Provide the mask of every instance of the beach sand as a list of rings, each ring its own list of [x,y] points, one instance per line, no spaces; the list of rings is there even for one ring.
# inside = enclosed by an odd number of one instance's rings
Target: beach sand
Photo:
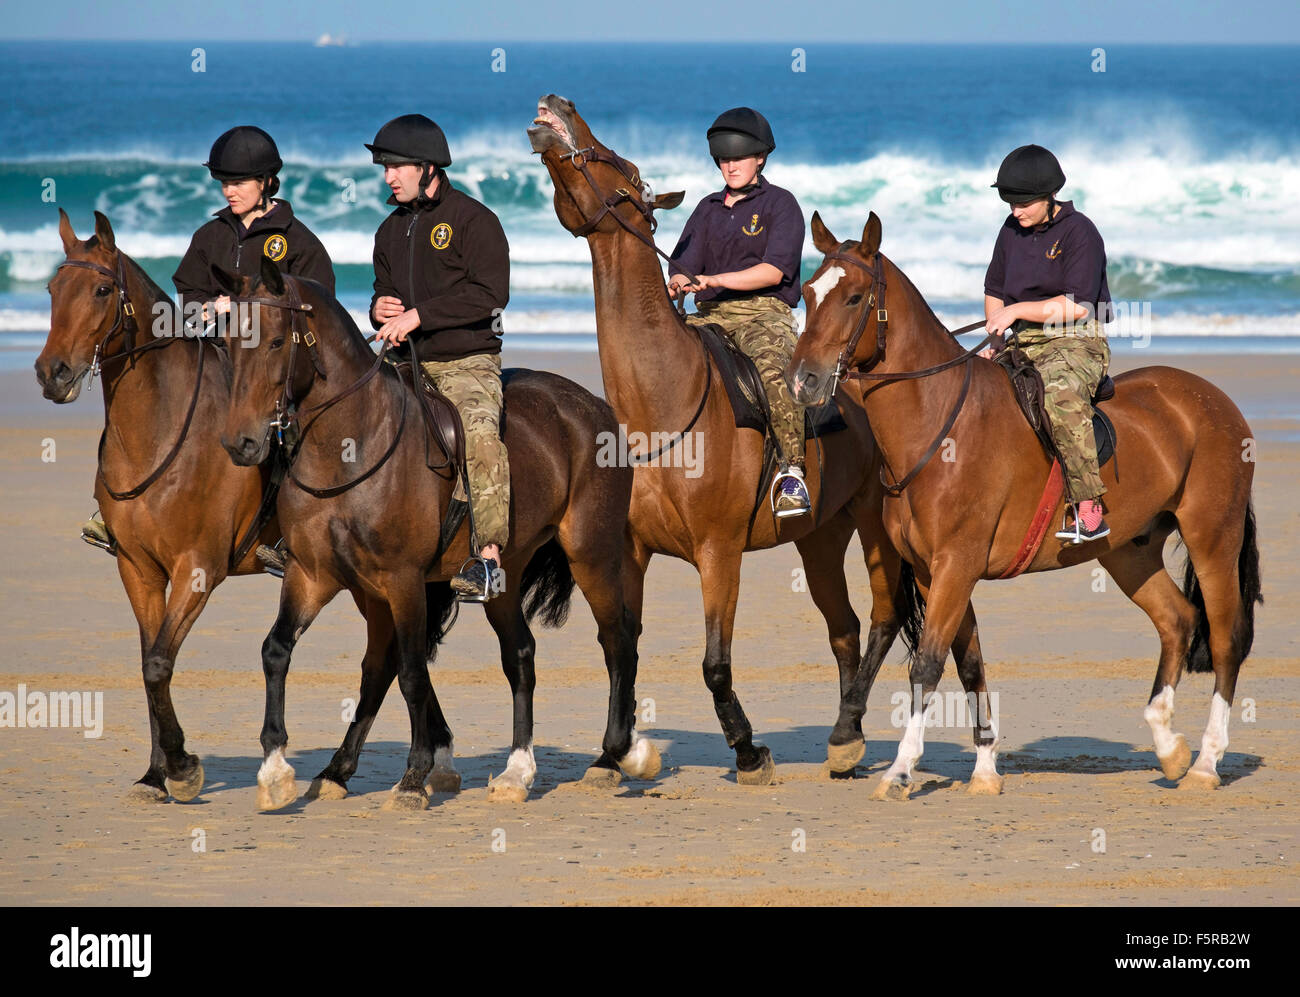
[[[873,803],[868,795],[897,748],[890,698],[907,688],[900,646],[892,651],[869,702],[866,755],[855,780],[823,782],[819,771],[839,695],[821,616],[791,581],[799,562],[792,545],[746,556],[733,651],[735,687],[757,733],[779,765],[774,786],[740,787],[700,674],[704,629],[697,574],[685,563],[657,557],[649,569],[638,687],[641,732],[661,745],[665,769],[657,779],[595,794],[572,785],[598,752],[608,691],[592,621],[579,594],[565,629],[538,632],[537,783],[525,804],[489,804],[485,783],[506,765],[511,705],[491,632],[479,611],[468,609],[440,652],[432,677],[453,728],[464,790],[410,816],[380,810],[404,766],[410,727],[396,687],[379,715],[347,800],[300,802],[275,815],[254,812],[263,695],[259,648],[274,615],[279,583],[268,577],[233,579],[220,587],[181,651],[172,691],[190,750],[202,756],[208,783],[194,804],[130,805],[125,792],[147,767],[148,737],[136,628],[112,559],[80,543],[76,528],[92,509],[91,486],[102,407],[98,389],[65,408],[43,402],[30,371],[0,373],[0,466],[3,470],[0,689],[102,691],[103,736],[91,739],[74,729],[0,728],[0,903],[95,905],[352,904],[1136,904],[1181,906],[1300,903],[1300,645],[1300,517],[1294,497],[1300,474],[1299,356],[1172,356],[1117,349],[1113,370],[1165,362],[1202,373],[1239,401],[1259,439],[1255,499],[1266,604],[1258,608],[1255,646],[1239,682],[1219,792],[1180,792],[1160,776],[1143,716],[1159,643],[1147,618],[1091,565],[976,587],[974,599],[1001,727],[1005,794],[991,799],[963,793],[975,759],[967,726],[928,730],[921,789],[906,804]],[[289,755],[303,792],[343,737],[344,699],[355,698],[365,629],[346,596],[326,609],[298,646],[288,680]],[[1192,674],[1179,685],[1176,726],[1199,748],[1213,678]],[[508,351],[506,364],[550,367],[600,390],[595,354]],[[847,566],[859,616],[869,613],[865,572],[855,541]],[[45,439],[57,441],[57,461],[40,460]],[[940,690],[961,691],[950,665]]]

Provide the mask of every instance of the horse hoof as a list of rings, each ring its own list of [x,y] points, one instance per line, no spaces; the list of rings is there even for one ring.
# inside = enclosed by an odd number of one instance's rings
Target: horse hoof
[[[748,770],[738,769],[737,774],[737,780],[740,785],[763,786],[769,785],[773,782],[775,771],[775,766],[769,750],[765,745],[758,748],[760,755],[760,763],[756,768]]]
[[[489,777],[488,796],[489,801],[495,803],[522,803],[527,799],[528,789],[522,782],[508,779],[504,773],[495,779]]]
[[[662,763],[658,748],[650,741],[639,737],[626,757],[619,761],[619,766],[626,775],[632,778],[652,780],[661,772]],[[593,771],[589,768],[588,775]]]
[[[623,776],[619,770],[593,766],[585,771],[580,783],[583,788],[602,791],[614,789],[621,783]]]
[[[865,740],[860,740],[840,745],[828,744],[827,753],[827,767],[830,773],[850,773],[865,754]]]
[[[294,802],[297,797],[294,770],[284,758],[282,749],[275,749],[264,761],[258,772],[257,809],[261,811],[272,811],[280,809]]]
[[[383,810],[393,812],[419,812],[425,810],[429,804],[428,795],[422,791],[403,790],[395,786],[382,806]]]
[[[1192,752],[1183,734],[1178,734],[1175,739],[1176,743],[1173,751],[1165,757],[1159,758],[1161,768],[1165,777],[1172,781],[1178,781],[1188,772],[1192,759]]]
[[[179,802],[188,802],[197,797],[204,783],[204,772],[201,762],[195,759],[193,767],[189,775],[177,780],[166,778],[165,783],[168,793]]]
[[[899,778],[883,778],[871,795],[872,800],[883,801],[904,801],[908,799],[912,791],[913,785],[912,781]]]
[[[973,776],[967,788],[967,794],[977,796],[997,796],[1003,792],[1004,781],[1002,776],[994,774],[995,775],[981,775]]]
[[[348,790],[345,785],[324,777],[317,777],[310,785],[305,795],[307,800],[317,800],[336,801],[344,799],[348,796]]]
[[[424,786],[428,794],[438,793],[460,793],[462,782],[460,773],[453,769],[435,767],[431,772],[428,783]]]
[[[1178,784],[1179,790],[1204,791],[1212,791],[1218,789],[1222,781],[1216,773],[1206,773],[1199,770],[1193,769],[1188,771]]]
[[[125,798],[128,803],[137,804],[148,804],[164,802],[167,798],[168,794],[166,790],[145,782],[137,782],[130,787]]]

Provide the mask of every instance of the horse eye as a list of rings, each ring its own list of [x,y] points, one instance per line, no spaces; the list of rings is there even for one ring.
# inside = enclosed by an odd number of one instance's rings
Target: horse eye
[[[104,297],[109,295],[111,288],[107,285],[100,285],[95,292],[97,297]]]
[[[858,305],[862,300],[863,297],[861,293],[855,293],[847,299],[845,303],[846,307],[850,307]]]
[[[268,344],[268,348],[273,350],[282,348],[284,344],[284,338],[282,337],[273,340]]]

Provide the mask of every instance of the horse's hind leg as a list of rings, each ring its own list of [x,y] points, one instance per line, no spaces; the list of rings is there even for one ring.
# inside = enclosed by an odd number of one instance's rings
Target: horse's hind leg
[[[865,682],[857,685],[860,663],[860,622],[850,603],[844,568],[845,551],[856,527],[848,514],[842,511],[826,524],[795,542],[803,564],[808,592],[825,620],[832,652],[838,665],[840,698],[838,718],[830,734],[827,752],[827,764],[831,774],[851,772],[866,751],[861,724],[872,679],[883,658],[883,650],[877,657]],[[890,643],[898,630],[896,623],[887,638]],[[880,636],[873,625],[873,638]]]
[[[285,682],[293,648],[319,612],[339,588],[332,583],[323,584],[307,577],[296,561],[290,560],[283,584],[278,615],[262,646],[261,653],[266,693],[264,722],[260,738],[264,758],[258,772],[257,808],[264,811],[280,809],[292,803],[297,796],[293,769],[284,758],[284,751],[288,740],[284,722]]]
[[[1172,730],[1175,691],[1182,673],[1195,621],[1195,611],[1166,570],[1163,559],[1164,542],[1170,530],[1154,530],[1144,546],[1128,544],[1100,558],[1100,562],[1128,597],[1148,615],[1158,632],[1161,648],[1157,671],[1149,701],[1144,711],[1144,718],[1152,730],[1155,751],[1165,778],[1175,780],[1182,778],[1191,763],[1191,752],[1185,738]]]
[[[506,591],[485,603],[485,614],[499,641],[502,667],[511,688],[513,708],[512,747],[506,769],[502,774],[489,780],[489,801],[524,802],[537,772],[533,748],[533,697],[535,686],[535,640],[523,613],[517,586],[508,586]]]
[[[639,738],[635,730],[637,651],[634,616],[624,603],[620,564],[617,552],[599,548],[609,532],[598,524],[590,526],[583,536],[570,536],[562,524],[560,532],[561,544],[566,551],[575,550],[570,559],[570,571],[590,606],[598,626],[598,639],[603,651],[610,684],[607,725],[602,742],[602,753],[584,775],[584,783],[598,787],[616,786],[621,778],[620,770],[632,778],[653,779],[660,771],[661,763],[658,751],[652,742]]]
[[[1216,768],[1228,746],[1229,717],[1239,670],[1253,635],[1240,631],[1244,608],[1239,559],[1243,543],[1243,521],[1212,523],[1210,517],[1189,517],[1191,522],[1200,524],[1200,528],[1184,529],[1180,508],[1180,529],[1196,572],[1209,631],[1209,648],[1214,676],[1214,687],[1208,721],[1196,760],[1179,785],[1179,789],[1215,789],[1222,783]],[[1253,572],[1254,549],[1249,554],[1252,565],[1248,570]],[[1225,510],[1231,510],[1231,504],[1225,504]]]

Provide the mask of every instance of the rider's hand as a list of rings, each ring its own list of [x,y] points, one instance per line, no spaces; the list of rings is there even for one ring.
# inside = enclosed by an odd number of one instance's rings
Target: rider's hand
[[[403,314],[406,310],[400,299],[390,296],[381,296],[376,301],[374,307],[374,316],[377,321],[386,322]]]
[[[414,309],[410,309],[387,321],[374,336],[377,341],[387,342],[392,346],[397,346],[406,340],[409,334],[419,328],[420,322],[418,311]]]
[[[669,297],[675,299],[697,290],[701,289],[700,286],[692,284],[689,278],[682,274],[675,274],[670,279],[668,285]]]
[[[988,317],[986,321],[986,332],[990,334],[1001,334],[1015,322],[1019,317],[1017,306],[1013,304],[998,310]]]
[[[229,314],[231,306],[231,298],[225,294],[215,299],[215,311],[219,314]]]

